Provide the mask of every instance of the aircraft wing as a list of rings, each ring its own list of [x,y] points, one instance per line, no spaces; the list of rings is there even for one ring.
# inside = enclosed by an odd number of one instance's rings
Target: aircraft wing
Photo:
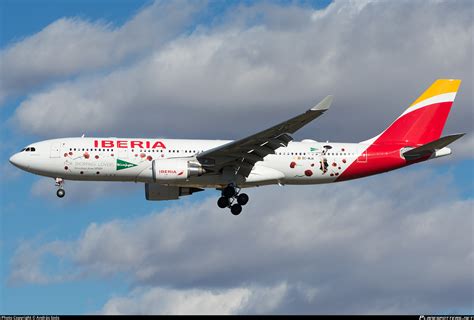
[[[274,154],[276,149],[286,146],[293,139],[290,135],[321,115],[328,110],[333,99],[332,96],[327,96],[318,104],[304,113],[290,119],[265,130],[244,138],[230,142],[221,146],[208,150],[198,155],[197,159],[208,172],[217,173],[221,171],[224,167],[229,167],[233,168],[236,174],[240,174],[247,178],[256,162],[260,161],[269,154]]]

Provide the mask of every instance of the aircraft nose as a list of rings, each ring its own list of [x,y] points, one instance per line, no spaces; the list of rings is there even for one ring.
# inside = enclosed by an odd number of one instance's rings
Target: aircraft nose
[[[17,160],[18,162],[17,158],[18,158],[16,153],[15,155],[14,153],[14,155],[10,157],[9,162],[14,165],[16,166]]]
[[[18,153],[17,153],[10,157],[9,162],[13,165],[21,169],[27,169],[27,165],[26,161],[23,161],[26,159],[22,159],[23,157]]]

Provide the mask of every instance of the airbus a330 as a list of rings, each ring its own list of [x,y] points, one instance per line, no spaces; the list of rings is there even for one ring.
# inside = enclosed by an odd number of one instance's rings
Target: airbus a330
[[[222,140],[113,138],[84,137],[55,139],[37,142],[29,145],[11,157],[10,162],[18,168],[34,174],[54,178],[58,197],[65,197],[64,180],[141,182],[145,184],[145,195],[147,200],[172,200],[211,188],[219,190],[221,194],[217,202],[219,208],[229,208],[232,214],[239,215],[249,200],[249,196],[242,192],[243,188],[275,184],[284,185],[306,185],[339,182],[368,176],[404,167],[413,164],[451,154],[451,150],[446,146],[464,135],[459,133],[440,137],[461,81],[453,79],[438,79],[417,99],[384,131],[371,139],[358,143],[334,143],[311,140],[293,141],[292,134],[327,111],[332,101],[332,96],[326,97],[317,105],[303,113],[270,128],[239,140],[232,141]]]

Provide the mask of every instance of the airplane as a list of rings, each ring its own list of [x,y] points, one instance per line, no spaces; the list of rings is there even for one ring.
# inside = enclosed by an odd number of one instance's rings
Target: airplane
[[[206,140],[118,138],[73,137],[41,141],[29,145],[8,159],[14,166],[34,174],[54,178],[59,199],[65,196],[64,180],[141,182],[145,184],[145,196],[147,200],[174,200],[212,187],[222,192],[217,202],[219,208],[230,208],[232,215],[239,215],[249,200],[249,195],[240,191],[245,188],[268,185],[304,185],[340,182],[382,173],[417,163],[452,154],[447,146],[465,134],[456,134],[440,137],[461,81],[456,79],[438,79],[420,96],[384,131],[371,139],[357,143],[343,143],[319,142],[309,139],[294,142],[291,135],[327,111],[332,103],[332,96],[328,96],[315,106],[303,113],[267,129],[238,140]]]

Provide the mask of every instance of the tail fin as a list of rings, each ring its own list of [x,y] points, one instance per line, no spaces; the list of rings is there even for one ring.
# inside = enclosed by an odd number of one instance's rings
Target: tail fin
[[[461,82],[461,80],[451,79],[438,79],[417,99],[411,104],[409,108],[388,127],[383,133],[376,137],[374,143],[398,143],[406,145],[421,145],[439,139],[443,129],[453,102]]]

